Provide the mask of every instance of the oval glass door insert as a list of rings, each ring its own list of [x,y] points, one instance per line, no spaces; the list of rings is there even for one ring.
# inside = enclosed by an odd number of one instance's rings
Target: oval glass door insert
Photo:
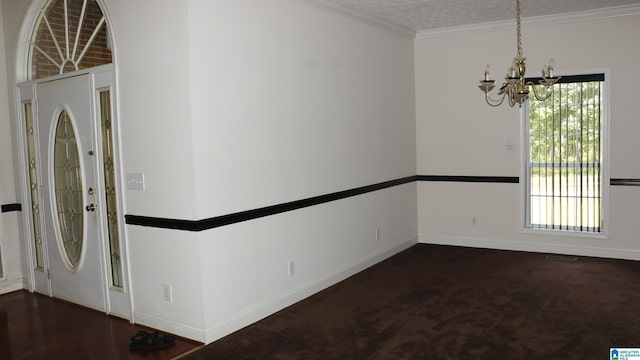
[[[63,110],[59,116],[56,127],[54,147],[54,171],[55,203],[59,232],[58,245],[64,261],[71,270],[77,269],[81,259],[83,244],[83,227],[84,221],[82,172],[76,135],[70,118],[67,112]]]

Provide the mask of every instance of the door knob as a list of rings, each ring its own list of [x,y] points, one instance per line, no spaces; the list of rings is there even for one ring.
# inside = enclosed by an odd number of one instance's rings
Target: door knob
[[[96,208],[95,205],[96,204],[90,204],[85,207],[86,211],[93,212],[94,212]]]

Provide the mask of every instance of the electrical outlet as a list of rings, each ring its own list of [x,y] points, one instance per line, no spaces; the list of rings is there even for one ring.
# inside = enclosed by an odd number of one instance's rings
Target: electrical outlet
[[[471,219],[471,225],[474,226],[478,226],[478,218],[474,216]]]
[[[375,240],[378,241],[379,241],[381,237],[380,234],[380,230],[381,229],[377,228],[375,230]]]
[[[288,275],[290,276],[294,276],[295,274],[295,261],[291,260],[288,263]]]
[[[163,299],[168,302],[172,302],[173,301],[172,296],[172,286],[169,284],[163,284]]]

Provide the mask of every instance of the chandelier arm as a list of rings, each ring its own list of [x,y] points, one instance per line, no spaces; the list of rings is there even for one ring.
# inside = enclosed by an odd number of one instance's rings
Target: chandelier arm
[[[544,90],[545,89],[543,93],[539,93],[537,90],[537,85],[530,81],[526,83],[531,87],[531,88],[535,97],[538,101],[543,101],[547,99],[552,95],[553,91],[554,90],[550,90],[550,87],[546,86],[544,86]]]
[[[504,101],[506,97],[506,92],[501,95],[498,99],[495,99],[490,96],[488,92],[485,92],[485,99],[488,105],[492,106],[493,107],[497,107],[501,105]]]
[[[509,105],[510,107],[514,107],[517,102],[516,99],[513,95],[514,94],[510,94],[509,99]]]

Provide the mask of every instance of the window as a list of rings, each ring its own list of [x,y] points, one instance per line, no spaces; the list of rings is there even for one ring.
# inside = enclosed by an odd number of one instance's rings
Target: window
[[[107,89],[99,90],[100,112],[100,116],[103,152],[103,163],[105,194],[105,200],[107,214],[106,225],[109,244],[111,276],[110,275],[111,286],[122,289],[123,285],[122,263],[120,245],[117,200],[116,176],[114,162],[113,135],[111,101],[111,91]]]
[[[30,213],[32,222],[33,239],[34,245],[35,269],[44,270],[44,262],[43,245],[40,218],[40,186],[38,182],[38,172],[36,148],[36,131],[34,125],[33,106],[30,100],[24,103],[23,111],[25,131],[27,156],[28,160],[28,166],[29,192],[31,203],[31,209]]]
[[[80,0],[53,0],[47,2],[42,10],[38,19],[30,46],[30,54],[31,68],[30,79],[37,79],[80,70],[106,64],[112,63],[112,56],[109,33],[105,17],[96,1]]]
[[[542,102],[531,97],[525,111],[527,137],[526,152],[526,224],[528,228],[597,233],[603,232],[603,197],[604,175],[603,152],[605,139],[603,135],[604,123],[604,74],[562,77],[558,83],[553,86],[552,95]]]

